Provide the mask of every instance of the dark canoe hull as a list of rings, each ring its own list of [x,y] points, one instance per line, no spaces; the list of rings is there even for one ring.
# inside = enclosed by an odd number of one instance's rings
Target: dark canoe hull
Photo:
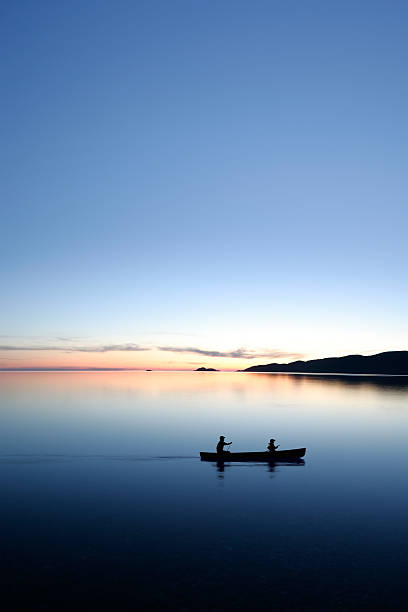
[[[220,454],[212,452],[200,452],[201,460],[206,461],[261,461],[265,462],[276,461],[284,461],[297,460],[305,456],[306,448],[298,448],[300,449],[295,449],[276,451],[274,453],[266,452],[239,452],[235,453],[227,452]]]

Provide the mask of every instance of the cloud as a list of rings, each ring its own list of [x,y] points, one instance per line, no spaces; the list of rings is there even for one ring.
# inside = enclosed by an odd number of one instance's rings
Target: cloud
[[[235,358],[240,359],[256,359],[261,358],[280,359],[284,358],[289,359],[301,359],[305,354],[287,352],[274,349],[269,350],[264,352],[260,352],[244,348],[240,348],[230,351],[204,350],[197,347],[184,347],[164,346],[160,346],[156,348],[161,351],[180,353],[196,354],[208,357]]]
[[[152,349],[149,347],[144,347],[137,344],[131,343],[125,344],[119,344],[103,345],[95,347],[86,347],[72,348],[73,352],[79,351],[80,352],[99,352],[99,353],[115,351],[124,352],[130,352],[147,351]]]
[[[304,354],[283,351],[276,349],[270,349],[262,351],[253,350],[242,347],[233,350],[227,351],[212,350],[189,346],[184,347],[172,346],[159,346],[155,347],[147,346],[143,346],[130,342],[121,344],[79,345],[56,345],[52,344],[48,345],[0,345],[0,351],[4,352],[25,351],[41,351],[54,352],[77,353],[96,353],[119,352],[136,352],[149,351],[154,349],[165,352],[200,355],[206,357],[226,358],[252,360],[253,359],[286,359],[290,360],[304,358]]]
[[[50,337],[50,340],[57,340],[65,342],[72,342],[80,340],[84,341],[83,340],[90,337],[88,336],[72,336],[66,337],[57,336],[53,337]]]
[[[32,345],[27,346],[9,345],[0,345],[0,351],[53,351],[73,353],[79,352],[92,353],[102,353],[114,351],[125,352],[134,352],[150,350],[150,347],[145,347],[132,343],[127,343],[125,344],[111,344],[92,346],[66,346],[44,345],[40,346]]]

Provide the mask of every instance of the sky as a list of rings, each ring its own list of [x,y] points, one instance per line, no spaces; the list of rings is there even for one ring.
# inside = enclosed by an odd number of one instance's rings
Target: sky
[[[405,1],[267,0],[80,1],[54,2],[45,0],[1,3],[1,95],[0,332],[0,368],[119,367],[163,369],[194,369],[203,365],[232,371],[260,363],[407,349],[407,209],[408,5]]]

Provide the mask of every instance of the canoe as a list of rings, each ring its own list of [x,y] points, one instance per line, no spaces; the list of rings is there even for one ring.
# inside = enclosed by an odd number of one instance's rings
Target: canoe
[[[282,450],[273,452],[224,452],[220,454],[213,452],[200,452],[201,461],[264,461],[262,462],[296,460],[302,458],[306,452],[306,448],[299,448],[297,449]]]

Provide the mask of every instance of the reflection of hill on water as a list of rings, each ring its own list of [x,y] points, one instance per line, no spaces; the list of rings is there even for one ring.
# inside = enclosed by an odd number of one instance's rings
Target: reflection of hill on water
[[[334,381],[340,386],[346,387],[363,388],[363,387],[386,391],[408,391],[408,376],[395,376],[373,375],[345,374],[321,374],[289,373],[283,373],[285,375],[298,380],[319,381]],[[266,373],[263,375],[271,377],[277,376],[273,373]]]

